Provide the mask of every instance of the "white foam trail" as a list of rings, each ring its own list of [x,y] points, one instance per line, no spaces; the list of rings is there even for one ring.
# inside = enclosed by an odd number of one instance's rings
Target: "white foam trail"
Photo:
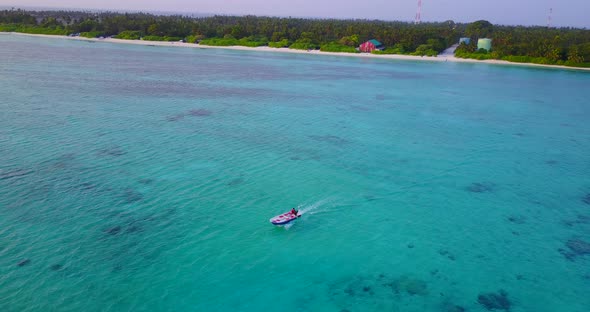
[[[299,205],[298,205],[297,209],[301,215],[309,213],[309,214],[313,214],[325,211],[327,211],[327,208],[332,207],[334,206],[333,202],[335,201],[331,198],[326,198],[314,202],[312,203],[303,203]]]
[[[337,206],[334,198],[329,197],[310,203],[305,203],[299,204],[296,208],[300,215],[309,214],[313,214],[330,211],[330,208]],[[286,224],[278,226],[285,228],[285,230],[289,230],[296,222],[291,222]]]

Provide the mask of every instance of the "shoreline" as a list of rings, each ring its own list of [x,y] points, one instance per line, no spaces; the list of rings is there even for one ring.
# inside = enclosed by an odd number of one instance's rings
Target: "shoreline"
[[[520,63],[501,60],[486,60],[464,59],[446,55],[434,57],[391,54],[350,53],[340,52],[324,52],[317,50],[310,50],[310,51],[285,48],[272,48],[267,46],[257,47],[233,46],[211,46],[180,42],[149,41],[108,38],[101,39],[97,38],[73,37],[58,35],[33,34],[13,32],[0,32],[0,34],[35,37],[48,38],[57,38],[82,41],[95,42],[103,42],[119,44],[130,44],[146,46],[178,47],[208,49],[220,49],[246,51],[254,51],[284,53],[289,53],[313,55],[340,56],[349,57],[382,59],[397,60],[463,63],[500,65],[557,69],[562,69],[578,71],[590,71],[590,68],[578,67],[572,67],[560,65],[552,65],[529,63]]]

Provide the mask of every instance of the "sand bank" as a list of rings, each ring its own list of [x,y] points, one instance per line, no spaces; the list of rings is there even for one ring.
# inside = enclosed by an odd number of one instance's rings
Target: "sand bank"
[[[285,48],[257,47],[231,46],[209,46],[189,43],[133,40],[129,40],[109,38],[100,39],[96,38],[72,37],[66,36],[16,33],[12,32],[8,33],[4,33],[0,32],[0,34],[7,34],[51,38],[59,38],[71,40],[116,43],[150,46],[177,47],[209,49],[222,49],[248,51],[306,54],[336,56],[383,59],[440,62],[482,63],[500,65],[535,67],[561,69],[573,70],[590,71],[590,68],[571,67],[556,65],[548,65],[528,63],[518,63],[499,60],[486,60],[462,59],[447,55],[441,55],[434,57],[403,55],[393,55],[395,54],[382,55],[363,53],[350,53],[324,52],[317,50],[308,51]]]

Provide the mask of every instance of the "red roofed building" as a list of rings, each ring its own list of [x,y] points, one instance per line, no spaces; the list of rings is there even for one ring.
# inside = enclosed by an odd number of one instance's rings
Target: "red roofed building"
[[[384,49],[384,45],[378,41],[374,39],[372,39],[368,41],[361,44],[359,48],[359,51],[362,52],[370,53],[375,50],[382,50]]]

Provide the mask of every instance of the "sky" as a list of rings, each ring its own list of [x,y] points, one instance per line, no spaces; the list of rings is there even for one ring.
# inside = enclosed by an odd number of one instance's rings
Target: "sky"
[[[82,0],[0,0],[0,6],[25,8],[30,7],[84,9],[119,10],[150,12],[208,13],[212,14],[241,15],[249,14],[256,15],[331,18],[352,18],[413,21],[416,14],[418,0],[247,0]],[[552,26],[566,26],[590,28],[590,0],[422,0],[422,21],[438,21],[453,20],[457,22],[469,22],[484,19],[496,24],[513,25],[547,25],[550,8],[552,8]]]

